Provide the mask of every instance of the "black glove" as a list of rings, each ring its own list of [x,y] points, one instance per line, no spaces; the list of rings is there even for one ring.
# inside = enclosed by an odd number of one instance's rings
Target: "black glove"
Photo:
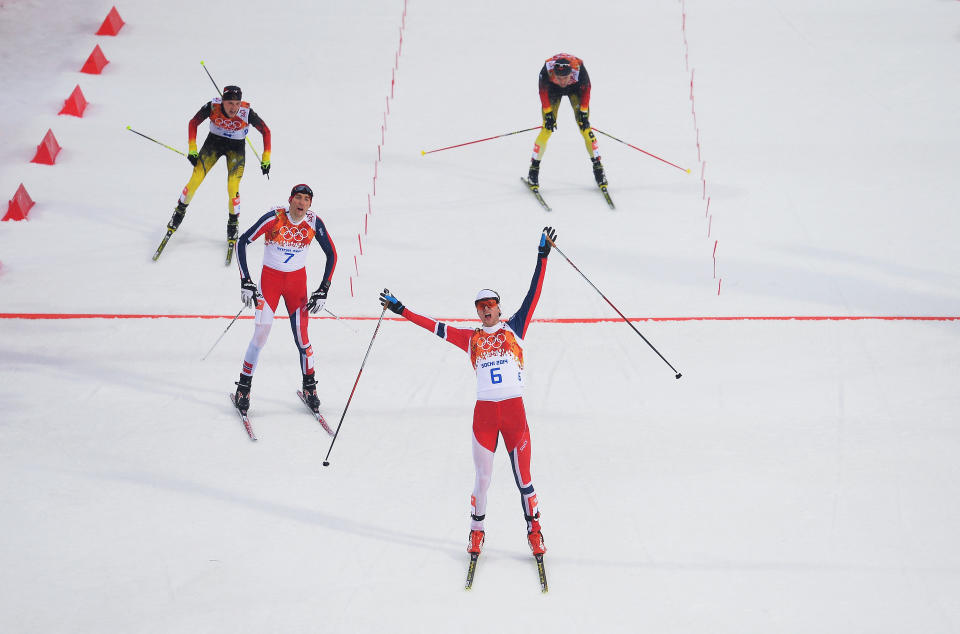
[[[542,259],[548,256],[552,246],[550,241],[555,241],[557,236],[556,231],[551,227],[544,227],[541,237],[538,249],[539,255]]]
[[[380,302],[383,307],[388,309],[398,315],[402,315],[404,308],[403,304],[395,297],[391,294],[389,290],[385,288],[380,294]]]
[[[196,166],[198,162],[199,158],[199,156],[197,152],[189,152],[187,156],[188,161],[194,166]]]
[[[330,283],[328,280],[324,280],[315,292],[312,293],[306,305],[307,309],[310,313],[315,314],[322,310],[325,304]]]
[[[258,286],[248,277],[241,278],[241,300],[244,305],[249,308],[255,306],[257,296],[259,295]]]
[[[263,175],[268,175],[270,171],[271,165],[272,164],[268,161],[264,161],[266,162],[261,162],[260,167]]]
[[[578,111],[578,123],[581,130],[585,130],[590,127],[588,118],[589,114],[587,111],[580,110],[582,111]]]
[[[545,112],[544,117],[543,128],[552,131],[556,131],[556,117],[553,111],[550,111],[546,113]]]

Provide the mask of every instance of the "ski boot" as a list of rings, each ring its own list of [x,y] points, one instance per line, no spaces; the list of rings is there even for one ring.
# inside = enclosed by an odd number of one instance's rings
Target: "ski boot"
[[[541,161],[536,159],[532,159],[528,174],[528,179],[530,187],[538,187],[539,185],[538,179],[540,166]]]
[[[230,265],[237,241],[239,232],[239,226],[238,224],[239,214],[230,213],[228,218],[227,229],[227,252],[225,261],[225,265],[229,266]]]
[[[170,221],[167,223],[168,236],[177,230],[185,216],[187,205],[181,202],[178,202]]]
[[[528,536],[528,543],[534,556],[544,554],[546,550],[539,521],[540,515],[538,511],[534,516],[524,516],[527,522]]]
[[[252,380],[252,376],[243,374],[241,374],[238,382],[236,382],[237,388],[235,396],[235,404],[238,410],[245,414],[248,411],[250,403],[250,395]]]
[[[534,531],[528,532],[528,543],[531,549],[533,555],[543,555],[546,551],[543,536],[539,529]]]
[[[594,175],[597,185],[601,187],[606,186],[608,182],[605,176],[604,169],[601,163],[600,158],[592,158],[593,170]]]
[[[184,218],[187,205],[179,201],[170,220],[167,225],[167,230],[165,235],[157,249],[153,257],[153,261],[157,261],[174,232],[176,231]]]
[[[482,530],[471,530],[469,535],[467,552],[470,553],[480,554],[484,543],[485,532]]]
[[[306,404],[315,414],[319,413],[320,401],[317,394],[315,375],[312,374],[308,375],[304,374],[303,377],[303,393]]]
[[[229,214],[227,226],[227,237],[228,245],[232,248],[234,247],[237,241],[239,233],[239,223],[238,225],[239,214]]]

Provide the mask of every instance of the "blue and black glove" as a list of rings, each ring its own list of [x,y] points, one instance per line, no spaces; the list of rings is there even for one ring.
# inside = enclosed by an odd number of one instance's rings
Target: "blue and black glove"
[[[539,255],[542,259],[548,256],[552,246],[551,241],[556,241],[557,233],[552,227],[545,227],[541,236],[540,243],[538,249]]]
[[[271,167],[271,165],[270,161],[263,161],[260,165],[261,170],[263,175],[268,175],[270,171]]]
[[[383,307],[390,310],[398,315],[402,315],[405,306],[385,288],[380,294],[380,302]]]

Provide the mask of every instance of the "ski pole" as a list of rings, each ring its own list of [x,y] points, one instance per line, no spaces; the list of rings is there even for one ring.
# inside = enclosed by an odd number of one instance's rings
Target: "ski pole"
[[[140,136],[166,148],[184,156],[187,155],[185,153],[175,148],[160,142],[144,134],[133,129],[128,125],[126,129]]]
[[[381,314],[367,350],[362,362],[361,366],[338,425],[325,458],[322,463],[326,468],[330,465],[329,460],[330,454],[336,440],[348,409],[361,375],[371,348],[376,337],[384,315],[386,310],[386,305]],[[390,293],[385,288],[386,294]]]
[[[422,150],[420,155],[442,151],[455,148],[490,140],[534,130],[541,129],[542,126],[538,126],[498,135],[486,138],[468,142],[427,151]]]
[[[219,95],[222,97],[222,92],[210,73],[208,69],[207,69],[203,60],[201,60],[200,63],[206,73],[213,84]]]
[[[203,60],[201,60],[201,64],[204,70],[213,84],[218,93],[222,97],[222,93],[219,87],[213,78],[206,66]],[[251,149],[255,155],[258,161],[262,160],[259,154],[258,154],[249,137],[246,138],[246,139]],[[269,179],[269,174],[266,174],[267,178]]]
[[[592,127],[593,130],[623,144],[650,156],[667,164],[682,170],[689,174],[691,170],[687,168],[683,168],[662,158],[622,140],[595,127]]]
[[[246,305],[244,305],[230,323],[224,330],[207,353],[203,356],[201,360],[204,361],[218,344],[235,322],[236,322],[240,315],[246,307]]]
[[[673,371],[676,379],[680,379],[682,375],[650,342],[596,286],[579,269],[556,245],[554,241],[548,236],[546,238],[554,249],[563,256],[566,260],[587,282],[617,313],[647,344]]]
[[[343,319],[342,318],[331,311],[327,308],[326,307],[322,310],[327,313],[329,314],[337,320],[339,321]],[[351,327],[347,326],[344,322],[344,326],[349,328],[350,330],[359,335],[359,332]]]

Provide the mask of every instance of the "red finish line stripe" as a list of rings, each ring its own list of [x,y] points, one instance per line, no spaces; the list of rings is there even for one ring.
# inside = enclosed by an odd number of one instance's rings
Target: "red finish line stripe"
[[[866,316],[832,315],[817,316],[811,315],[794,315],[792,316],[697,316],[675,317],[635,317],[628,319],[633,322],[732,321],[859,321],[866,320],[889,321],[960,321],[960,315],[944,316],[914,316],[878,315]],[[165,314],[91,314],[27,313],[0,313],[0,319],[49,320],[114,319],[233,319],[235,315]],[[539,323],[556,323],[585,324],[619,322],[621,318],[571,318],[533,319]],[[342,316],[343,321],[360,321],[379,320],[378,316]],[[438,319],[447,322],[475,322],[476,318],[465,318],[457,317]],[[386,317],[385,319],[403,321],[402,317]],[[336,319],[328,315],[311,319]],[[252,319],[254,315],[243,315],[239,319]],[[286,318],[282,314],[277,318]]]

